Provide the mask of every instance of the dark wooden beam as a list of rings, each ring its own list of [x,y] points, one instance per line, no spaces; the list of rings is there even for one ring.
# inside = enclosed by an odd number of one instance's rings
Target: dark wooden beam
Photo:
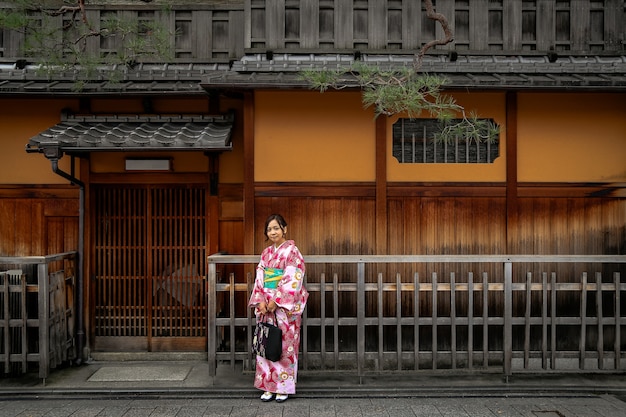
[[[346,182],[312,182],[308,183],[292,182],[273,182],[271,183],[257,183],[255,186],[255,196],[260,197],[361,197],[374,198],[376,190],[374,183]]]

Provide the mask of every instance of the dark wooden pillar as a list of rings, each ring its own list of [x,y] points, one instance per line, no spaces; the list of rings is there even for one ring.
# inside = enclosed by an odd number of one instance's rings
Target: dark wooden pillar
[[[254,239],[249,238],[255,236],[255,189],[254,166],[254,93],[250,91],[244,94],[243,123],[244,163],[243,169],[244,173],[243,196],[244,214],[243,237],[249,237],[244,239],[244,254],[254,254],[255,250]]]
[[[208,183],[206,198],[208,211],[207,232],[208,239],[207,252],[209,254],[217,253],[219,249],[219,199],[218,195],[219,171],[219,154],[213,152],[207,154],[209,166],[208,179],[207,177]]]
[[[382,255],[387,254],[387,230],[388,226],[387,215],[387,125],[388,117],[381,115],[376,118],[375,128],[376,168],[375,167],[376,183],[375,223],[376,231],[376,254]]]
[[[506,237],[507,253],[511,253],[518,252],[519,245],[518,241],[519,237],[519,232],[518,215],[519,217],[517,190],[518,190],[518,178],[517,167],[518,158],[517,135],[517,92],[508,92],[506,95]]]

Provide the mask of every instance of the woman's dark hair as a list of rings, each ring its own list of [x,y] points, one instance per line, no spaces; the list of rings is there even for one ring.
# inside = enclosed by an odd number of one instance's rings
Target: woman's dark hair
[[[267,229],[271,221],[276,220],[281,229],[285,232],[285,228],[287,227],[287,223],[283,217],[279,214],[272,214],[267,218],[265,222],[264,233],[266,240],[270,240],[267,233]]]

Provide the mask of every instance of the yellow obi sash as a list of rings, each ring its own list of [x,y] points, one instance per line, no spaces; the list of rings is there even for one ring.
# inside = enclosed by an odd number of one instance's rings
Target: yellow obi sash
[[[284,269],[270,268],[264,268],[264,288],[277,289],[278,283],[282,278],[284,273]]]

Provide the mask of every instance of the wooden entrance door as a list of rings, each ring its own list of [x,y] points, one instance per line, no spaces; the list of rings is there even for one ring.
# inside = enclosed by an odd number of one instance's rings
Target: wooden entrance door
[[[93,263],[95,270],[94,303],[95,335],[95,349],[101,351],[205,351],[207,344],[206,323],[205,258],[207,235],[206,187],[202,185],[141,185],[97,185],[93,187],[94,227],[95,249]]]

